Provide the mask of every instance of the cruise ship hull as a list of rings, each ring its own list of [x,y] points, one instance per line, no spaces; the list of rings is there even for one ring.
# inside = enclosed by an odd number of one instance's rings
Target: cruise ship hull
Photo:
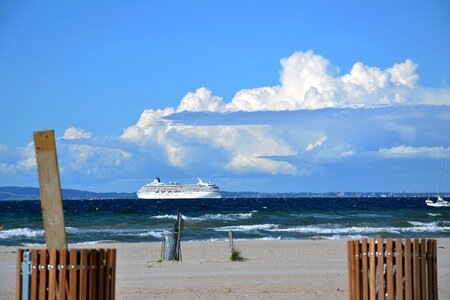
[[[137,195],[138,199],[188,199],[211,198],[221,198],[219,187],[212,183],[205,183],[199,178],[197,184],[183,184],[171,183],[167,184],[160,182],[160,178],[156,178],[153,182],[147,184],[138,190]]]
[[[141,199],[149,199],[147,200],[154,199],[193,199],[214,198],[221,198],[220,194],[215,192],[212,192],[208,193],[137,193],[138,198]]]

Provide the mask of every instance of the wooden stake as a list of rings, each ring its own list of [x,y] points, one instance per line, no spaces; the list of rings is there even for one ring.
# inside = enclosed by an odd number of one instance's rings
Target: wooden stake
[[[228,233],[229,246],[230,250],[230,255],[234,254],[233,253],[234,248],[233,241],[233,235],[232,230],[229,230]]]
[[[40,187],[41,206],[43,218],[45,233],[46,244],[48,249],[58,249],[67,248],[61,192],[55,141],[53,129],[46,131],[40,131],[34,132],[34,139],[38,171]]]

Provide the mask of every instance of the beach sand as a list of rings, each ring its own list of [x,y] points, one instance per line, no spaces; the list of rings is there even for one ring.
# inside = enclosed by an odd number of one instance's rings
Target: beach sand
[[[90,245],[71,245],[72,248],[117,248],[116,299],[348,299],[347,262],[346,240],[293,240],[269,241],[251,240],[235,241],[235,246],[247,260],[239,262],[229,261],[229,249],[227,240],[218,241],[182,242],[182,262],[160,262],[161,243],[146,243]],[[0,246],[0,299],[15,299],[16,256],[16,247]],[[439,295],[441,299],[450,299],[450,239],[438,239],[438,273]]]

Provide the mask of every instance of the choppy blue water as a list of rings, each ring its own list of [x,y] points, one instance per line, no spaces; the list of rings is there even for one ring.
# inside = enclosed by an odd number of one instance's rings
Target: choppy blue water
[[[186,226],[182,232],[182,241],[227,239],[228,230],[232,230],[235,239],[343,239],[367,237],[445,237],[450,238],[450,208],[431,208],[426,206],[422,198],[224,198],[220,199],[177,200],[68,200],[63,202],[68,243],[143,242],[161,241],[164,234],[172,229],[178,212],[182,212]],[[45,243],[44,231],[39,201],[0,201],[0,224],[4,224],[4,229],[0,231],[0,245],[32,245]]]

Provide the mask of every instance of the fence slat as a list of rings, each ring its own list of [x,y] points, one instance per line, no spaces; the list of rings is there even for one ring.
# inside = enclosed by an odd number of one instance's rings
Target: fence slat
[[[58,294],[59,300],[65,300],[66,298],[66,291],[68,287],[67,280],[66,282],[67,272],[67,249],[61,249],[61,250],[59,254],[59,264],[60,268],[59,275],[59,287]]]
[[[355,294],[358,300],[359,299],[360,299],[361,292],[360,291],[360,282],[361,282],[360,278],[361,274],[360,267],[360,260],[359,256],[360,250],[360,245],[358,240],[354,241],[354,250],[355,254],[353,260],[354,260],[355,274],[355,282],[357,283],[355,286]]]
[[[361,256],[362,276],[362,297],[360,297],[364,300],[368,300],[368,259],[367,252],[368,254],[367,243],[367,239],[363,237],[361,244]]]
[[[428,299],[434,299],[434,288],[432,287],[433,283],[433,271],[432,260],[433,258],[431,252],[432,254],[432,240],[428,240],[427,243],[427,264],[428,266],[427,271],[427,275],[428,295]]]
[[[105,250],[100,248],[98,260],[99,264],[98,273],[99,273],[98,282],[98,299],[100,300],[105,299],[104,296],[105,298],[104,288],[105,284],[104,280],[105,276]]]
[[[69,286],[70,288],[69,292],[70,296],[70,300],[77,300],[77,267],[78,263],[77,258],[77,250],[75,249],[71,249],[70,252],[70,270],[69,272],[70,282]]]
[[[115,298],[115,291],[116,273],[116,264],[117,250],[115,249],[110,249],[111,251],[111,258],[110,262],[111,272],[111,299],[114,300]],[[180,260],[181,258],[181,252],[180,254]],[[181,229],[180,230],[181,232]]]
[[[354,292],[355,278],[355,273],[354,275],[355,270],[353,261],[354,253],[353,241],[349,240],[347,242],[347,253],[348,273],[348,277],[349,299],[351,300],[355,300],[356,296]]]
[[[394,298],[394,287],[393,266],[393,243],[392,238],[387,238],[386,241],[386,282],[387,288],[388,300],[393,300]]]
[[[55,249],[51,249],[47,252],[49,252],[49,268],[48,272],[49,276],[48,283],[48,299],[50,300],[54,300],[56,296],[56,282],[57,262],[57,250]]]
[[[22,263],[23,251],[24,250],[20,249],[17,251],[16,262],[16,300],[18,300],[22,299],[22,294],[21,296],[22,288],[22,276],[26,275],[24,274],[22,274]]]
[[[97,275],[97,268],[98,266],[96,253],[98,252],[94,249],[91,249],[90,253],[89,272],[89,299],[96,299],[96,291],[97,287],[96,283]]]
[[[402,241],[401,237],[396,239],[395,247],[396,251],[395,252],[396,276],[396,299],[399,300],[403,300],[403,259],[404,261],[403,254],[403,248]]]
[[[369,265],[370,271],[370,300],[376,300],[376,255],[375,240],[374,238],[370,238],[370,243],[369,247],[370,257],[369,261],[370,261]]]
[[[418,239],[414,239],[413,242],[413,273],[414,299],[416,300],[420,300],[421,293],[420,286],[420,273],[419,250],[419,246]]]
[[[41,250],[40,253],[40,262],[39,281],[39,299],[46,299],[46,295],[47,275],[47,254],[45,250]]]
[[[433,280],[433,285],[434,291],[433,293],[436,300],[438,297],[438,285],[437,266],[437,242],[436,240],[432,240],[432,258]]]
[[[384,279],[384,251],[383,238],[378,238],[377,249],[377,262],[378,282],[378,299],[380,300],[384,300],[384,284],[385,286]]]
[[[32,260],[31,289],[30,296],[31,300],[36,300],[38,295],[38,277],[39,257],[39,251],[37,250],[33,250],[31,251],[32,255]]]
[[[406,238],[405,243],[404,259],[405,265],[405,299],[412,299],[412,277],[411,256],[411,240]]]
[[[109,253],[109,249],[107,249],[106,252],[106,256],[105,273],[105,299],[109,299],[110,297],[110,280],[109,263],[110,256]]]
[[[427,292],[426,267],[426,243],[425,239],[421,239],[420,242],[420,249],[419,247],[420,253],[420,261],[421,267],[420,265],[421,273],[420,271],[421,285],[421,299],[426,299]]]
[[[107,249],[106,252],[106,268],[105,272],[106,272],[105,276],[106,280],[105,285],[105,298],[107,299],[111,299],[111,293],[112,275],[112,253],[111,249]]]
[[[87,296],[87,267],[86,269],[87,261],[87,255],[88,251],[85,249],[81,249],[80,258],[80,263],[79,284],[79,298],[77,299],[84,300],[85,300]]]

